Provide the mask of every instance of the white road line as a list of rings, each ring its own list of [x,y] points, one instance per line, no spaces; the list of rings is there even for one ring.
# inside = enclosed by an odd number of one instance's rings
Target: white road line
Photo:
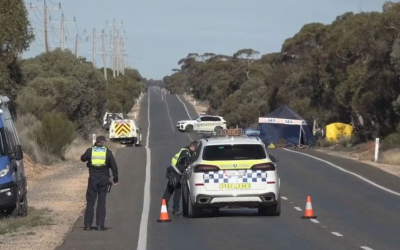
[[[344,236],[340,234],[341,233],[335,232],[330,232],[334,235],[340,237]]]
[[[181,102],[185,109],[189,118],[192,119],[192,118],[189,113],[185,104],[180,98],[177,94],[176,96],[180,102]],[[187,133],[186,133],[190,140],[193,141],[192,137]]]
[[[367,250],[375,250],[366,246],[361,246],[360,248]]]
[[[284,200],[288,200],[288,198],[283,196],[280,197]]]
[[[322,159],[305,153],[295,151],[288,149],[284,149],[287,151],[303,155],[325,163],[339,170],[352,175],[374,186],[382,190],[400,197],[400,193],[394,191],[390,189],[384,187],[362,176],[347,170],[332,163],[328,161]]]
[[[310,219],[310,221],[312,221],[314,223],[320,223],[318,220],[314,219]]]
[[[189,118],[192,119],[192,117],[190,115],[184,102],[182,102],[182,101],[178,95],[175,96],[178,98],[178,99],[183,105],[186,111]]]
[[[175,131],[174,128],[172,120],[170,115],[169,106],[167,102],[167,98],[165,97],[164,103],[165,102],[167,108],[168,116],[169,117],[172,129],[172,131]]]
[[[147,250],[147,242],[148,224],[150,205],[150,192],[151,170],[151,151],[149,146],[150,128],[150,91],[148,91],[148,125],[146,143],[146,166],[144,190],[143,206],[140,224],[139,235],[138,239],[137,250]]]
[[[190,140],[193,141],[192,137],[187,133],[186,133]]]
[[[302,209],[298,207],[294,207],[294,209],[296,209],[298,211],[302,211]]]

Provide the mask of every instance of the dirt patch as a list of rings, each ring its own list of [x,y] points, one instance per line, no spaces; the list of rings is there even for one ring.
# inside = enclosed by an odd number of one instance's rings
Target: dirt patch
[[[194,108],[198,115],[205,113],[207,113],[208,107],[209,107],[208,102],[195,100],[192,95],[189,95],[185,94],[183,96],[187,102],[189,102]]]
[[[82,213],[85,203],[85,191],[87,183],[88,172],[84,164],[80,164],[75,162],[66,162],[56,166],[51,166],[54,170],[52,174],[46,176],[34,182],[31,186],[28,192],[28,201],[31,207],[39,211],[47,211],[43,214],[44,220],[51,221],[51,223],[36,224],[34,228],[30,227],[23,227],[16,232],[9,233],[0,236],[1,248],[5,250],[12,249],[37,249],[46,250],[54,249],[61,244],[73,224],[79,217]],[[25,218],[13,219],[18,220],[30,219],[36,215],[31,213]]]
[[[128,115],[128,117],[132,118],[137,122],[139,122],[140,105],[143,98],[144,94],[142,94],[135,100],[135,104],[131,110],[127,115]]]

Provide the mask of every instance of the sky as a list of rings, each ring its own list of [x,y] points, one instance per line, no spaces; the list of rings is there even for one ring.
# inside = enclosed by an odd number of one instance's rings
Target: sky
[[[114,19],[126,40],[127,58],[131,67],[138,69],[141,75],[149,79],[161,79],[165,76],[172,74],[172,68],[179,68],[178,61],[191,53],[201,53],[211,52],[217,54],[233,55],[237,51],[244,48],[251,48],[263,54],[280,51],[283,43],[286,39],[295,35],[301,28],[305,24],[313,22],[328,24],[335,20],[337,16],[350,11],[357,13],[361,11],[381,11],[385,0],[204,0],[200,1],[186,0],[60,0],[47,0],[47,5],[50,10],[51,20],[49,24],[49,42],[52,49],[60,46],[61,15],[64,14],[66,21],[65,26],[67,39],[66,44],[74,53],[75,37],[79,33],[78,55],[83,56],[92,62],[93,54],[93,28],[99,33],[104,29],[107,35],[105,40],[109,41],[111,25]],[[33,57],[45,51],[44,41],[43,0],[26,1],[31,22],[37,38],[28,51],[23,54],[23,58]],[[100,53],[96,53],[96,66],[102,68],[103,64]],[[96,49],[101,52],[101,38],[100,33],[96,38]],[[107,67],[110,67],[109,56],[107,56]],[[63,10],[57,10],[60,2]]]

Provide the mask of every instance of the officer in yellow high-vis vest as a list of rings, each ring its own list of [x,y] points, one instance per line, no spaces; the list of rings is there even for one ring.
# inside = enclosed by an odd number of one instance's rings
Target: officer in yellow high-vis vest
[[[186,157],[188,163],[190,163],[194,155],[195,150],[197,145],[197,141],[193,141],[188,147],[181,148],[179,152],[175,154],[171,161],[171,163],[167,170],[166,176],[168,180],[167,186],[163,196],[167,203],[168,208],[168,201],[174,193],[173,204],[173,215],[180,215],[181,213],[179,209],[181,194],[181,182],[180,182],[182,174],[186,170],[187,165],[182,164],[178,164],[178,160],[181,158]]]
[[[106,208],[106,202],[107,188],[110,182],[110,167],[113,175],[113,183],[115,186],[118,182],[118,170],[116,162],[112,152],[105,146],[106,138],[103,136],[97,136],[95,144],[92,148],[88,148],[85,153],[81,157],[81,161],[86,162],[89,169],[89,174],[87,191],[86,195],[87,205],[84,217],[84,231],[90,231],[93,223],[94,211],[94,207],[97,197],[96,224],[96,230],[102,231],[106,229],[104,225],[105,224]]]

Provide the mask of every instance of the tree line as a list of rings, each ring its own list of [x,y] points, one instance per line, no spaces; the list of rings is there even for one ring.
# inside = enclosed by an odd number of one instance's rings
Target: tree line
[[[383,12],[364,12],[357,14],[349,12],[339,16],[331,24],[311,23],[304,25],[298,33],[284,41],[280,52],[262,55],[253,49],[242,49],[231,55],[208,53],[201,54],[191,53],[178,62],[179,68],[171,75],[164,77],[167,89],[175,94],[192,93],[196,99],[209,101],[209,113],[223,115],[230,125],[250,126],[256,124],[259,116],[265,115],[282,105],[288,105],[307,120],[316,121],[322,127],[333,122],[351,123],[355,129],[354,142],[360,142],[370,140],[376,137],[387,137],[387,142],[400,141],[400,25],[400,3],[387,2],[383,6]]]
[[[55,158],[62,158],[69,144],[78,136],[87,138],[95,128],[99,128],[105,111],[128,113],[135,103],[135,99],[145,90],[145,85],[139,72],[134,69],[125,69],[125,73],[113,78],[111,69],[107,69],[107,82],[104,77],[102,69],[96,69],[92,62],[88,62],[84,59],[75,57],[71,51],[58,49],[47,53],[42,53],[34,58],[22,59],[18,56],[28,49],[30,44],[34,39],[24,1],[20,0],[5,0],[0,3],[0,90],[2,95],[6,95],[11,99],[10,108],[19,128],[24,151],[31,154],[38,161],[48,161],[42,157],[39,157],[38,151],[44,151]]]

